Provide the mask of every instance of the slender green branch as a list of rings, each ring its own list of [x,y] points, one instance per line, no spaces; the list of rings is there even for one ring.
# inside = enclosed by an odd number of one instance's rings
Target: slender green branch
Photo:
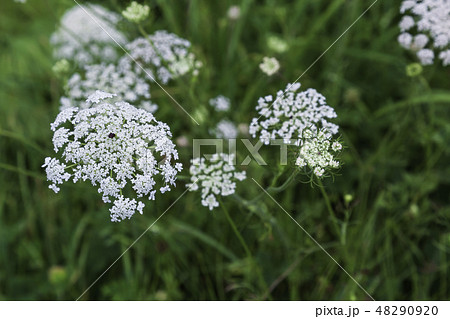
[[[330,202],[328,195],[325,190],[324,186],[320,178],[317,178],[318,181],[318,185],[320,189],[324,199],[326,203],[327,208],[329,212],[337,235],[340,236],[341,233],[339,227],[338,223],[338,219],[336,217],[333,209]],[[342,239],[341,237],[341,241],[342,243]]]
[[[45,180],[45,178],[37,173],[36,173],[32,171],[24,170],[15,166],[3,163],[0,163],[0,168],[3,169],[15,172],[21,174],[36,178],[41,180]]]
[[[244,249],[248,259],[253,265],[255,267],[259,282],[264,291],[268,291],[268,290],[267,284],[259,267],[255,262],[251,252],[244,239],[237,228],[237,227],[221,199],[219,197],[219,203],[230,225],[241,244],[243,248]],[[268,292],[268,293],[270,297],[270,292]]]
[[[229,213],[221,199],[219,199],[219,203],[229,223],[233,230],[233,231],[239,240],[241,244],[245,251],[248,258],[252,259],[252,254],[240,233],[237,228],[233,220],[229,214]]]
[[[21,142],[26,145],[30,146],[31,147],[37,151],[43,154],[46,154],[47,152],[36,144],[29,141],[24,137],[20,135],[13,132],[2,130],[0,130],[0,136],[6,137],[17,140]]]

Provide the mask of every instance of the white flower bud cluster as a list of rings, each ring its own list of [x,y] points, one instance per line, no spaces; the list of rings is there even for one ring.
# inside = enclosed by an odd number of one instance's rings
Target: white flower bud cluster
[[[195,158],[191,160],[190,174],[192,183],[187,185],[190,191],[196,191],[201,189],[201,204],[211,210],[215,207],[219,206],[216,196],[228,196],[235,193],[236,185],[236,181],[243,181],[246,177],[246,172],[237,172],[233,163],[234,159],[234,155],[219,153],[211,156],[208,160],[204,158]]]
[[[422,65],[428,65],[433,64],[435,56],[435,52],[439,52],[438,56],[444,66],[450,65],[450,0],[404,0],[401,6],[400,13],[405,14],[399,24],[402,33],[398,37],[399,44],[407,49],[414,51],[419,59]]]
[[[288,84],[285,91],[278,91],[275,100],[272,95],[259,98],[257,108],[260,118],[253,118],[249,128],[249,133],[255,138],[258,133],[258,138],[265,144],[269,144],[271,140],[282,138],[286,144],[290,144],[292,140],[298,141],[301,136],[304,129],[309,128],[313,129],[323,128],[327,135],[337,134],[338,130],[338,126],[326,120],[327,119],[336,118],[337,116],[333,108],[327,105],[325,97],[319,93],[314,89],[309,89],[296,94],[296,92],[300,87],[299,83]]]
[[[149,83],[151,80],[143,73],[141,68],[133,62],[128,59],[121,59],[118,64],[95,64],[85,66],[85,74],[76,73],[68,80],[66,96],[61,98],[61,107],[62,109],[75,105],[82,109],[89,107],[91,105],[85,102],[87,97],[99,90],[107,92],[114,92],[120,100],[127,102],[152,113],[156,111],[158,107],[150,101],[150,87]]]
[[[230,108],[231,102],[230,104],[230,99],[222,95],[220,95],[216,97],[209,100],[209,104],[217,111],[222,112],[228,111]]]
[[[323,177],[327,170],[332,169],[337,169],[341,164],[335,159],[337,154],[342,150],[342,145],[337,141],[333,142],[331,137],[323,129],[315,130],[305,129],[303,132],[300,147],[299,155],[296,161],[296,165],[300,167],[304,167],[308,166],[316,176],[320,178]]]
[[[148,196],[149,200],[154,200],[157,187],[155,178],[159,175],[161,179],[161,185],[158,190],[162,193],[170,190],[175,183],[177,174],[182,168],[181,163],[171,163],[178,159],[178,154],[172,141],[170,129],[167,124],[157,121],[151,113],[133,106],[125,102],[108,103],[105,99],[112,98],[112,94],[98,91],[88,98],[88,102],[96,105],[86,109],[80,109],[76,107],[69,107],[61,111],[50,128],[54,131],[53,141],[55,153],[62,150],[62,161],[55,158],[46,158],[44,166],[46,170],[48,180],[52,182],[50,188],[57,192],[59,191],[58,185],[72,178],[73,182],[90,180],[93,186],[98,186],[98,191],[103,194],[102,200],[107,203],[114,199],[113,206],[110,210],[112,221],[118,222],[132,216],[137,211],[141,213],[145,203],[124,197],[123,192],[134,191],[138,197]]]
[[[135,23],[139,23],[145,20],[149,15],[150,10],[149,6],[140,4],[135,1],[132,1],[130,5],[125,9],[127,10],[122,11],[122,15],[128,20]]]
[[[121,18],[118,14],[111,12],[99,5],[87,4],[82,5],[77,5],[67,11],[61,19],[61,24],[57,31],[52,35],[50,40],[54,47],[54,55],[56,59],[66,59],[75,62],[81,66],[94,63],[101,60],[110,62],[117,59],[116,45],[115,41],[121,45],[127,43],[126,37],[119,31],[115,27]]]
[[[146,38],[138,38],[125,46],[132,58],[144,67],[154,71],[156,78],[164,84],[168,83],[172,79],[180,77],[188,73],[192,73],[195,77],[202,65],[201,61],[196,60],[195,55],[189,51],[191,44],[190,42],[164,30],[160,30]]]

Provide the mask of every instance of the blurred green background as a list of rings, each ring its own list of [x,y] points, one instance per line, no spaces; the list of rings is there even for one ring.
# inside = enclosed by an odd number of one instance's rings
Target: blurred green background
[[[450,254],[450,69],[437,62],[415,77],[407,77],[405,69],[416,59],[397,44],[400,1],[378,1],[300,80],[303,88],[313,87],[327,97],[328,104],[335,108],[346,149],[343,156],[344,166],[335,178],[323,181],[340,227],[335,228],[320,189],[298,180],[282,192],[273,192],[274,197],[376,300],[447,300],[450,296],[449,264]],[[76,4],[70,0],[30,0],[25,4],[2,0],[0,8],[0,300],[73,300],[78,298],[186,188],[181,180],[177,189],[146,205],[144,213],[121,223],[110,223],[108,209],[95,189],[86,183],[64,185],[58,195],[49,190],[42,164],[46,156],[54,156],[49,125],[57,114],[64,83],[52,73],[53,59],[49,38],[65,10]],[[200,205],[199,193],[187,193],[80,299],[85,300],[370,300],[366,294],[267,196],[247,208],[230,198],[224,198],[225,205],[253,254],[252,260],[247,256],[220,209],[211,211]],[[174,84],[166,88],[188,111],[206,119],[198,127],[155,85],[152,94],[160,108],[156,117],[170,125],[175,137],[185,136],[189,139],[208,136],[208,129],[220,119],[208,107],[207,101],[220,93],[231,98],[232,106],[228,117],[237,123],[250,123],[258,97],[273,94],[298,78],[355,20],[373,1],[335,0],[259,1],[153,0],[144,2],[151,5],[154,21],[145,25],[148,32],[165,29],[189,40],[204,64],[195,87],[195,103]],[[238,195],[250,200],[262,192],[252,179],[267,187],[276,173],[276,155],[269,148],[260,152],[273,159],[267,167],[249,166],[247,172],[249,178],[238,185]],[[281,63],[281,71],[270,79],[257,68],[263,56],[275,56]],[[267,44],[267,38],[276,35],[288,42],[289,48],[285,53],[272,52]],[[96,1],[115,12],[123,11],[128,1]],[[227,10],[232,5],[240,5],[241,14],[238,20],[227,19]],[[179,148],[185,169],[192,154],[191,147]],[[139,35],[135,27],[125,23],[123,27],[131,38]],[[287,170],[274,185],[281,185],[288,175]]]

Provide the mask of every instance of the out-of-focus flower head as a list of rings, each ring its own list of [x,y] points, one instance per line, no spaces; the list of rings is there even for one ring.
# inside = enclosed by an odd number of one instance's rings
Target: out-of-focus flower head
[[[271,76],[274,74],[279,70],[280,66],[280,65],[277,59],[273,57],[265,57],[264,56],[263,61],[259,66],[263,73],[268,74],[266,75]]]
[[[240,18],[241,12],[240,7],[236,5],[232,5],[234,6],[230,6],[227,12],[227,17],[231,20],[236,20]]]
[[[429,65],[434,63],[435,53],[445,66],[450,64],[450,0],[404,0],[401,5],[400,12],[404,15],[399,24],[401,33],[398,38],[399,43],[405,48],[414,51],[419,59],[422,65]]]
[[[119,99],[129,103],[133,103],[136,107],[144,109],[152,113],[157,110],[158,106],[150,101],[150,84],[151,80],[145,73],[140,66],[128,59],[122,59],[116,64],[100,64],[86,65],[84,73],[75,73],[68,81],[66,91],[66,96],[61,98],[61,108],[64,109],[75,105],[82,109],[89,107],[91,104],[86,102],[87,98],[98,90],[115,93]]]
[[[202,66],[202,62],[196,59],[195,55],[190,50],[191,44],[190,42],[164,30],[160,30],[146,38],[138,38],[125,46],[129,52],[132,59],[139,63],[150,73],[153,78],[158,80],[165,84],[169,82],[169,80],[178,78],[186,74],[190,73],[196,76]],[[126,55],[123,59],[130,59]]]
[[[233,122],[229,120],[223,119],[218,123],[216,127],[212,132],[216,137],[216,138],[231,139],[235,139],[238,135],[238,130],[236,126]]]
[[[124,45],[127,41],[125,35],[116,29],[116,25],[121,19],[120,15],[109,11],[100,5],[86,4],[82,5],[77,5],[67,11],[61,19],[60,26],[52,36],[50,40],[54,47],[54,56],[58,59],[65,59],[73,61],[82,66],[100,61],[108,62],[117,60],[117,54],[116,50],[117,44]]]
[[[137,1],[132,1],[128,7],[127,6],[126,10],[122,11],[122,14],[128,21],[133,22],[138,24],[139,23],[145,20],[149,15],[150,9],[148,5],[142,5],[136,2]]]
[[[230,99],[222,95],[220,95],[216,97],[209,100],[209,104],[214,107],[215,110],[218,111],[222,112],[223,111],[228,111],[230,108]]]
[[[289,47],[288,43],[286,41],[279,37],[274,35],[270,35],[267,39],[267,45],[269,49],[277,53],[283,53],[287,51]]]

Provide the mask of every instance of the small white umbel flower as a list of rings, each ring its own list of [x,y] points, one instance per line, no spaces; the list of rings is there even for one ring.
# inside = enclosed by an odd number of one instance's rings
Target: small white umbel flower
[[[276,73],[280,69],[280,65],[277,59],[273,57],[265,57],[264,56],[263,61],[259,66],[263,73],[268,74],[266,75],[271,76]]]
[[[234,155],[230,155],[221,153],[212,155],[210,159],[200,158],[195,158],[191,160],[190,175],[191,173],[191,184],[186,185],[190,191],[194,191],[201,190],[201,202],[203,206],[208,207],[210,211],[215,207],[220,206],[216,196],[228,196],[235,193],[236,185],[236,181],[243,181],[246,177],[246,172],[237,172],[233,163],[234,159]]]
[[[142,5],[136,2],[137,1],[132,1],[128,7],[127,6],[126,10],[122,11],[122,15],[130,22],[139,23],[145,20],[149,15],[150,11],[150,7],[146,5]]]
[[[269,144],[271,140],[279,139],[283,139],[285,144],[297,144],[305,128],[323,128],[327,134],[332,135],[338,133],[338,126],[327,120],[337,116],[333,108],[327,105],[325,97],[319,93],[314,89],[309,89],[300,93],[296,93],[300,87],[299,83],[294,84],[288,84],[284,91],[278,91],[276,97],[270,95],[259,98],[256,108],[260,116],[257,118],[253,118],[249,128],[249,132],[253,137],[257,137],[265,144]]]
[[[121,19],[120,15],[109,11],[100,5],[86,4],[82,5],[77,5],[67,11],[61,19],[61,25],[58,29],[51,37],[50,41],[54,47],[54,56],[58,59],[66,59],[70,61],[74,61],[81,66],[91,64],[98,60],[109,62],[113,61],[117,59],[117,43],[124,45],[127,41],[123,33],[117,30],[116,25]]]
[[[217,124],[216,128],[212,130],[212,132],[216,137],[217,138],[222,139],[220,138],[227,139],[235,139],[238,135],[238,129],[234,123],[234,122],[224,119]]]
[[[442,62],[444,66],[450,65],[450,0],[404,0],[401,5],[400,12],[404,15],[399,24],[399,27],[402,33],[398,37],[398,42],[405,48],[414,51],[419,59],[422,65],[429,65],[434,63],[435,53]]]
[[[188,40],[181,38],[176,35],[163,30],[159,30],[147,38],[138,38],[125,46],[133,60],[141,64],[146,69],[147,73],[151,73],[153,78],[159,80],[164,84],[168,84],[169,80],[178,78],[189,73],[193,74],[194,76],[198,74],[199,70],[202,66],[202,62],[196,59],[195,55],[190,50],[191,44]],[[123,59],[130,59],[126,55]]]
[[[217,111],[220,112],[224,112],[229,110],[230,108],[230,99],[222,95],[218,95],[218,96],[209,100],[209,104]]]
[[[138,65],[128,59],[122,59],[116,64],[112,63],[108,64],[95,64],[85,66],[85,72],[76,73],[72,75],[67,84],[66,95],[60,99],[62,109],[75,105],[82,109],[91,106],[86,101],[87,97],[99,90],[115,93],[119,99],[132,104],[149,112],[154,113],[158,107],[150,99],[150,83],[152,82]]]
[[[142,214],[144,203],[132,198],[125,197],[124,193],[128,194],[134,192],[138,198],[145,196],[154,201],[158,187],[161,194],[170,190],[175,184],[177,174],[182,168],[181,163],[174,162],[178,159],[178,154],[174,144],[171,140],[171,132],[167,124],[157,121],[152,114],[122,101],[113,103],[106,100],[113,97],[113,94],[98,91],[88,98],[87,102],[93,104],[90,108],[82,109],[75,107],[69,107],[61,111],[50,127],[54,131],[53,142],[55,152],[61,153],[61,160],[54,158],[47,157],[43,166],[46,170],[48,180],[52,183],[49,187],[58,193],[60,184],[71,179],[75,182],[89,180],[103,196],[104,203],[114,202],[110,212],[111,220],[117,222],[132,217],[136,210]]]
[[[230,7],[229,8],[227,12],[227,17],[231,20],[238,20],[240,18],[241,14],[241,10],[239,6],[235,5]]]

